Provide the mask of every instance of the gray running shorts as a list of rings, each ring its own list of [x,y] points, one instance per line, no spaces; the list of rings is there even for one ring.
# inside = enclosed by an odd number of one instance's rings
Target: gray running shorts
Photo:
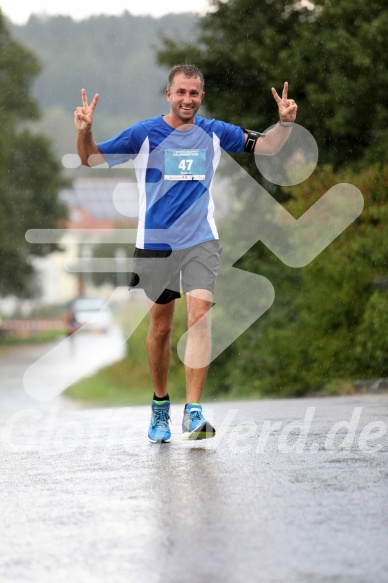
[[[220,257],[222,250],[222,246],[218,240],[211,240],[186,249],[172,251],[141,249],[135,247],[134,258],[134,273],[130,274],[129,290],[142,288],[151,300],[159,304],[165,304],[181,297],[181,291],[185,293],[198,289],[205,289],[213,292],[220,265]]]

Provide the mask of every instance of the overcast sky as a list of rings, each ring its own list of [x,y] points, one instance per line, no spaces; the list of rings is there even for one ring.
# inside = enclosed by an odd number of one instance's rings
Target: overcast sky
[[[25,24],[29,18],[31,14],[46,15],[55,15],[59,14],[72,16],[76,20],[87,18],[93,15],[104,14],[118,15],[127,10],[134,15],[151,15],[157,17],[173,12],[177,13],[182,12],[193,12],[204,13],[208,4],[208,0],[190,0],[190,2],[184,2],[180,0],[110,0],[103,2],[100,0],[55,0],[0,0],[0,9],[3,14],[16,24]]]

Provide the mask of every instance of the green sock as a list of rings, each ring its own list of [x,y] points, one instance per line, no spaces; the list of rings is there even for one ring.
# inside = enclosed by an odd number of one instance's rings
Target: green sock
[[[164,397],[158,397],[154,392],[153,399],[155,401],[168,401],[170,400],[168,392]]]
[[[188,405],[194,405],[198,406],[201,404],[199,403],[192,402],[190,403],[186,403],[185,408],[186,409]]]

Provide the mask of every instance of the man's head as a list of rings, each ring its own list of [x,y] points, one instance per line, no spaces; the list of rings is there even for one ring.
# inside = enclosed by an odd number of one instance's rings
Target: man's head
[[[196,66],[192,65],[177,65],[170,71],[166,93],[167,100],[170,104],[170,113],[165,119],[174,127],[178,127],[183,124],[187,124],[194,123],[194,117],[200,107],[204,94],[203,88],[204,82],[202,74]]]
[[[188,78],[199,77],[201,84],[202,91],[204,87],[204,78],[201,72],[195,65],[191,64],[184,64],[182,65],[177,65],[172,68],[169,73],[168,78],[167,89],[171,92],[171,87],[173,83],[175,76],[181,74]]]

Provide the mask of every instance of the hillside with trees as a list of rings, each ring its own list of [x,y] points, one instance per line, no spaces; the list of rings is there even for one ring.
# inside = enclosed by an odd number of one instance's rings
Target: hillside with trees
[[[147,16],[134,16],[126,12],[119,16],[98,15],[82,21],[74,21],[68,16],[42,17],[32,16],[25,25],[20,26],[9,23],[9,28],[14,38],[34,53],[41,65],[41,71],[32,84],[32,92],[43,114],[39,123],[34,126],[51,138],[59,156],[74,152],[74,135],[73,112],[76,106],[81,104],[81,88],[85,87],[91,97],[98,92],[100,96],[96,117],[95,132],[98,140],[105,140],[136,121],[157,115],[166,111],[164,92],[167,68],[158,64],[156,56],[162,45],[162,37],[166,35],[175,39],[192,38],[197,18],[193,13],[168,15],[161,18],[154,18]]]

